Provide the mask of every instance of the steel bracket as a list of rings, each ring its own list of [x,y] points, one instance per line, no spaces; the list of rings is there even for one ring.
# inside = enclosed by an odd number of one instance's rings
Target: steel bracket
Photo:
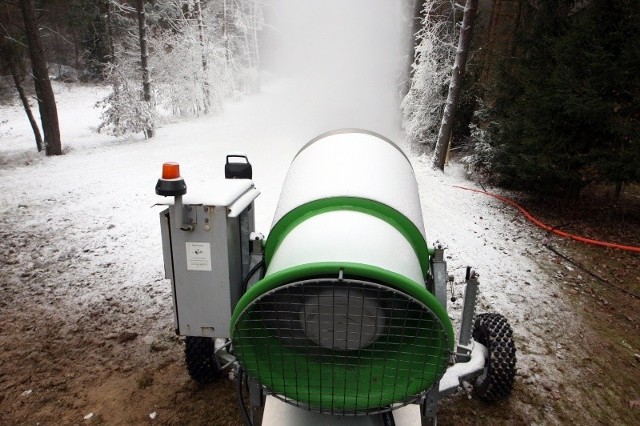
[[[460,329],[459,340],[456,353],[458,353],[457,360],[460,362],[469,361],[471,350],[473,346],[472,339],[472,330],[475,317],[475,313],[479,283],[477,274],[467,267],[465,292],[464,297],[464,303]]]
[[[439,396],[439,382],[436,382],[427,392],[424,397],[420,405],[421,423],[422,426],[432,426],[437,424],[437,408]]]
[[[446,262],[444,259],[444,250],[440,245],[434,249],[434,253],[432,257],[432,274],[434,282],[434,294],[443,307],[447,310],[447,267]]]

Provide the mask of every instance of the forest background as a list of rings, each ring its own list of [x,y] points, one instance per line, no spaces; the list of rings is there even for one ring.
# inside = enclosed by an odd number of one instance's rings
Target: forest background
[[[576,201],[585,187],[610,186],[616,203],[626,186],[640,181],[640,8],[635,0],[548,0],[537,2],[522,0],[467,1],[465,5],[449,0],[406,0],[401,7],[407,26],[406,72],[397,77],[406,134],[414,149],[429,153],[435,146],[445,106],[465,7],[477,13],[461,94],[456,104],[450,148],[458,151],[477,176],[505,186]],[[104,110],[99,131],[117,135],[139,131],[152,138],[154,129],[170,116],[195,116],[219,112],[226,101],[259,90],[261,67],[260,49],[271,30],[264,25],[265,4],[260,0],[69,0],[5,0],[0,3],[0,90],[5,101],[19,94],[33,128],[37,148],[55,156],[62,153],[52,92],[46,88],[49,77],[66,81],[99,81],[114,89],[99,105]],[[30,93],[34,93],[41,114],[44,139],[30,109]]]

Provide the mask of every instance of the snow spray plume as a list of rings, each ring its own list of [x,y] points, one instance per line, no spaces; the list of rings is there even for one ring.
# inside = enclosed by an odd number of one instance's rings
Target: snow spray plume
[[[278,78],[284,78],[283,85],[288,99],[283,99],[286,108],[291,109],[290,124],[312,137],[322,132],[336,128],[355,127],[376,131],[393,138],[397,137],[400,128],[399,91],[406,66],[410,20],[407,16],[407,2],[399,0],[268,0],[265,10],[266,29],[263,33],[263,67]]]

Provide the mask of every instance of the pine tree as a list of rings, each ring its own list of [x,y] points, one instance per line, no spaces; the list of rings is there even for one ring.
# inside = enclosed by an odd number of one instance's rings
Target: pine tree
[[[503,77],[501,95],[497,101],[493,119],[499,123],[499,131],[496,136],[493,168],[511,185],[542,191],[551,191],[575,198],[585,186],[593,182],[621,183],[640,180],[640,58],[639,43],[640,13],[632,0],[592,0],[589,4],[573,7],[564,3],[565,9],[546,7],[535,11],[536,19],[531,32],[520,41],[521,57]]]

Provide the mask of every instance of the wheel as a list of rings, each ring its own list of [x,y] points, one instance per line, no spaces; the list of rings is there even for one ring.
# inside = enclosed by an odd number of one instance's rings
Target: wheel
[[[486,369],[484,374],[476,380],[475,393],[481,398],[488,401],[496,401],[508,397],[512,391],[516,370],[516,349],[513,339],[513,332],[506,318],[500,314],[492,313],[478,314],[474,324],[473,339],[487,347],[489,354],[485,365]]]
[[[214,355],[215,348],[214,339],[205,337],[187,336],[185,343],[185,349],[186,361],[188,372],[191,378],[196,381],[203,384],[210,383],[216,380],[222,376],[222,371]]]

